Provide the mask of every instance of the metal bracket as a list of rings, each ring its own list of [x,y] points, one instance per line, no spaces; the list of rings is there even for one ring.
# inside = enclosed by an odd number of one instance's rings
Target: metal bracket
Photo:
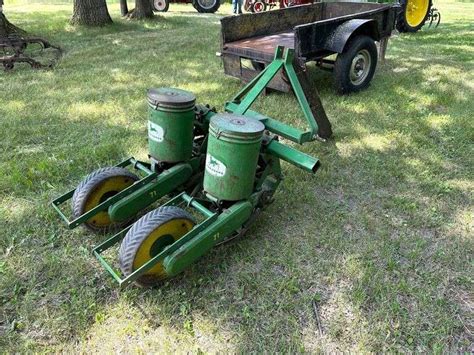
[[[225,105],[225,111],[237,114],[244,115],[258,119],[265,124],[266,129],[274,133],[282,136],[297,143],[302,143],[314,140],[314,137],[318,135],[319,129],[318,124],[313,114],[312,110],[296,72],[294,66],[294,50],[290,48],[285,48],[282,46],[278,46],[275,51],[274,60],[263,70]],[[250,107],[271,81],[280,70],[284,70],[288,77],[291,85],[309,128],[306,132],[288,125],[266,116],[259,114],[254,111],[249,110]]]

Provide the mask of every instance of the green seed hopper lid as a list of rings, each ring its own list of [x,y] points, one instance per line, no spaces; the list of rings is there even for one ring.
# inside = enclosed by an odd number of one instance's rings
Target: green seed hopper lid
[[[211,119],[209,129],[211,134],[215,135],[217,138],[224,137],[239,140],[249,140],[260,139],[265,128],[264,124],[258,120],[240,115],[236,115],[228,113],[214,115]]]
[[[184,109],[187,108],[194,107],[196,99],[195,95],[192,93],[184,90],[173,88],[150,88],[147,94],[148,102],[152,107],[156,108],[160,107],[167,108],[180,108]]]

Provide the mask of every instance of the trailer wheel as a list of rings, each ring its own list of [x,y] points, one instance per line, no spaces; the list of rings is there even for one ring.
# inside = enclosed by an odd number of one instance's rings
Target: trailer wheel
[[[219,9],[220,5],[220,0],[193,0],[193,5],[198,12],[201,13],[214,13]]]
[[[139,180],[138,176],[123,168],[115,167],[106,167],[95,171],[88,175],[77,187],[72,198],[72,202],[73,218],[77,218],[119,192],[130,186],[134,183]],[[130,220],[125,221],[118,223],[111,220],[107,211],[103,211],[84,223],[85,227],[94,232],[103,232],[119,228],[127,224]]]
[[[399,32],[416,32],[421,29],[425,23],[429,15],[432,4],[432,0],[400,0],[401,10],[398,15],[396,23],[396,27]]]
[[[265,65],[264,63],[252,60],[251,59],[251,64],[253,69],[258,72],[260,72],[264,70],[265,69]]]
[[[119,262],[122,273],[127,276],[132,273],[161,252],[167,247],[182,237],[192,229],[195,224],[195,220],[189,213],[182,209],[174,206],[164,206],[150,212],[138,220],[127,233],[121,245],[119,253]],[[151,269],[135,282],[143,286],[150,286],[167,277],[163,266],[163,262],[159,262]]]
[[[153,0],[153,5],[154,11],[159,12],[167,12],[169,9],[169,0]]]
[[[266,3],[262,0],[257,0],[253,3],[252,8],[254,13],[258,13],[266,11],[267,7]]]
[[[344,94],[361,90],[368,86],[374,74],[377,62],[377,49],[374,40],[367,36],[357,36],[351,40],[346,45],[343,52],[337,56],[334,68],[334,84],[336,91],[340,94]]]

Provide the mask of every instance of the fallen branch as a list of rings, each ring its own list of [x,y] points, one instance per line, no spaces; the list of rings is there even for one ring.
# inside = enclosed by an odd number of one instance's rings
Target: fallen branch
[[[323,332],[319,315],[317,304],[315,300],[312,301],[313,310],[316,320],[319,332],[319,334],[322,338],[323,335]]]

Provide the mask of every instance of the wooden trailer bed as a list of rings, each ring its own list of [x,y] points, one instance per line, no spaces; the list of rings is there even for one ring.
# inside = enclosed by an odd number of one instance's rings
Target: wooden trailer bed
[[[294,45],[295,39],[293,30],[271,35],[259,36],[235,41],[226,44],[226,50],[233,53],[240,54],[243,56],[256,57],[261,57],[262,55],[269,56],[273,56],[277,46],[285,46],[283,47],[294,49]]]

